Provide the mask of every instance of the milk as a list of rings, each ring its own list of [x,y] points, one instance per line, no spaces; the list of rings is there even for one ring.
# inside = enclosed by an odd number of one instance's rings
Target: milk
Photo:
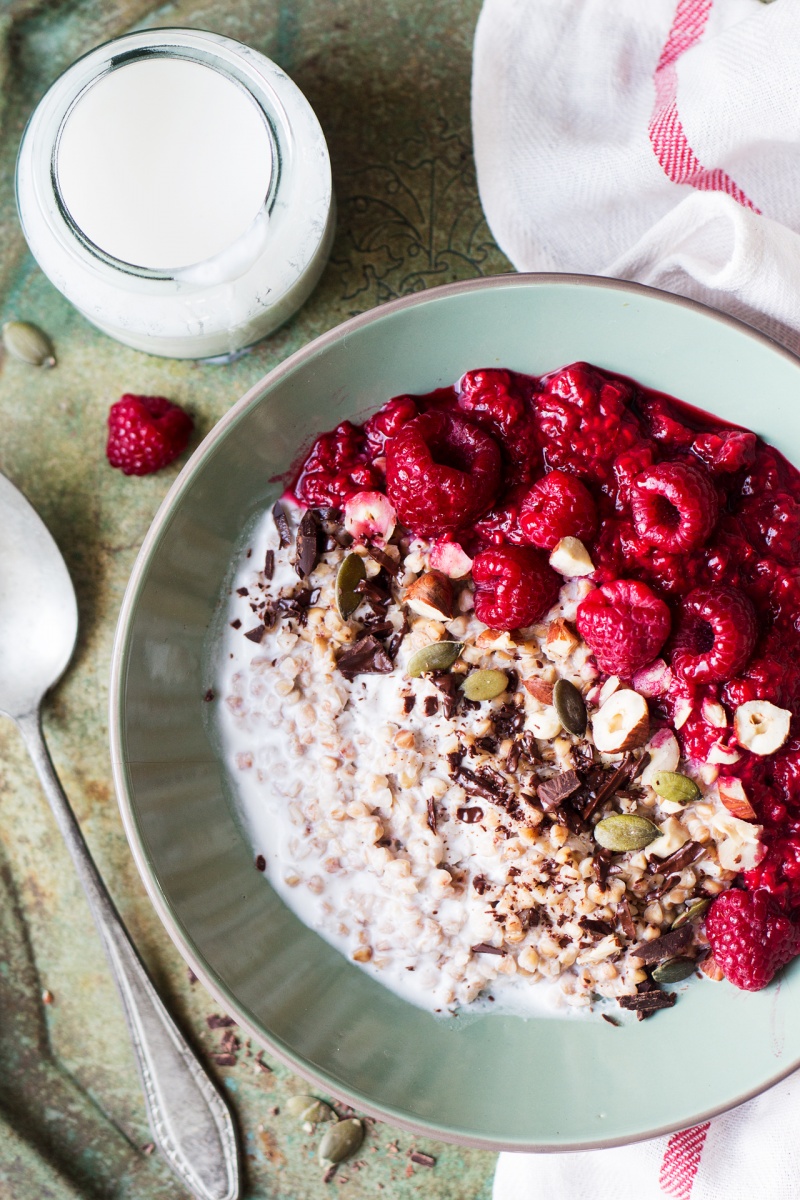
[[[154,270],[174,270],[200,263],[224,253],[245,234],[264,205],[272,176],[272,140],[264,117],[246,90],[210,67],[177,56],[132,61],[107,73],[85,92],[67,118],[59,141],[56,163],[59,188],[71,218],[88,239],[107,254],[121,261]]]

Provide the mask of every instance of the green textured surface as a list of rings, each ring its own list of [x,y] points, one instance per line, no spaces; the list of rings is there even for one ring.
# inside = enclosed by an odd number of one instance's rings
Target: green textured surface
[[[311,1200],[339,1191],[343,1196],[488,1200],[494,1155],[412,1138],[382,1125],[371,1131],[358,1160],[325,1186],[309,1138],[280,1110],[289,1094],[308,1088],[268,1058],[272,1072],[258,1068],[244,1043],[236,1050],[234,1067],[214,1063],[224,1032],[206,1024],[217,1008],[185,968],[149,904],[127,848],[112,791],[106,725],[108,665],[117,610],[136,552],[177,467],[145,479],[128,479],[106,466],[103,451],[106,407],[124,391],[164,394],[190,407],[197,421],[196,442],[241,394],[284,357],[341,320],[391,298],[447,281],[509,270],[483,223],[474,180],[469,128],[469,56],[479,0],[304,0],[292,4],[195,1],[166,5],[78,0],[57,4],[13,1],[0,6],[0,317],[35,320],[55,339],[60,365],[46,374],[5,358],[0,363],[0,469],[21,487],[44,518],[65,554],[78,592],[82,631],[73,667],[47,708],[45,726],[52,753],[94,856],[164,998],[233,1102],[243,1136],[248,1196]],[[233,365],[214,367],[155,359],[121,347],[92,329],[50,286],[30,259],[18,228],[13,199],[13,164],[25,120],[41,93],[78,54],[136,24],[203,27],[247,42],[281,64],[310,98],[329,140],[339,207],[339,227],[331,263],[311,301],[287,327]],[[84,900],[14,729],[0,719],[0,1193],[20,1200],[104,1196],[172,1200],[184,1194],[155,1154],[141,1153],[149,1138],[123,1019]],[[434,1169],[411,1165],[406,1154],[413,1144],[437,1157]],[[53,1004],[41,1004],[42,989],[52,992]]]

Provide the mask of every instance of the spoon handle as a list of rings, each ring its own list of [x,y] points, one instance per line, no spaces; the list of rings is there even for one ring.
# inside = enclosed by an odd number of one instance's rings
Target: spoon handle
[[[33,712],[16,720],[83,886],[120,993],[140,1074],[151,1131],[173,1171],[198,1200],[235,1200],[239,1195],[239,1163],[236,1136],[228,1107],[164,1007],[101,879],[53,766],[42,732],[39,712]]]

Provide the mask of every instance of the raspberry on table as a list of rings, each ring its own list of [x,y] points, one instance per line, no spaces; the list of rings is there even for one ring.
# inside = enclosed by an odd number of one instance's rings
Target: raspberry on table
[[[706,542],[717,521],[719,506],[716,490],[710,478],[702,469],[683,462],[661,462],[636,476],[631,488],[630,499],[633,522],[639,536],[669,553],[680,553],[698,548]]]
[[[741,989],[751,991],[759,990],[768,984],[776,972],[800,952],[800,929],[786,916],[772,909],[769,896],[763,888],[753,893],[736,888],[722,893],[713,903],[706,918],[705,927],[714,958],[729,981]]]
[[[623,579],[610,582],[592,591],[578,606],[576,624],[580,634],[594,652],[599,668],[606,673],[628,679],[637,671],[653,661],[669,636],[672,618],[667,604],[643,582]]]
[[[541,553],[529,546],[506,545],[484,550],[475,557],[472,570],[474,585],[474,605],[477,618],[492,629],[512,630],[529,625],[540,619],[557,600],[561,581]]]
[[[558,469],[549,472],[534,484],[523,501],[520,512],[519,524],[528,542],[542,549],[552,550],[563,537],[572,536],[585,542],[590,540],[597,531],[598,518],[596,505],[590,492],[578,478]]]
[[[159,470],[168,465],[186,449],[193,427],[193,419],[180,406],[162,397],[141,396],[126,394],[110,407],[108,421],[107,458],[112,467],[119,468],[127,475],[145,475]]]
[[[404,424],[398,433],[386,442],[386,485],[387,493],[404,525],[416,534],[434,535],[467,527],[491,508],[502,482],[502,461],[499,447],[492,437],[476,425],[454,414],[439,410],[431,410]]]
[[[758,630],[756,613],[751,602],[744,593],[735,588],[721,586],[695,589],[682,601],[672,653],[672,668],[676,675],[696,683],[726,682],[741,672],[752,656],[756,643]]]

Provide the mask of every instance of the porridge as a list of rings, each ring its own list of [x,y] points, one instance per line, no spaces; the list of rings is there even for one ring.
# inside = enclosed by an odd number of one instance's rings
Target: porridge
[[[800,576],[795,561],[800,530],[800,474],[753,434],[583,363],[537,378],[500,370],[469,371],[455,388],[393,399],[360,427],[347,422],[317,439],[290,491],[251,528],[236,568],[215,666],[213,714],[260,868],[291,909],[350,959],[414,1003],[441,1012],[467,1007],[526,1013],[620,1006],[643,1018],[676,1002],[672,985],[696,974],[757,989],[800,950],[793,909],[800,900],[800,818],[795,811],[800,745],[793,735],[800,694],[790,663],[800,641]]]

